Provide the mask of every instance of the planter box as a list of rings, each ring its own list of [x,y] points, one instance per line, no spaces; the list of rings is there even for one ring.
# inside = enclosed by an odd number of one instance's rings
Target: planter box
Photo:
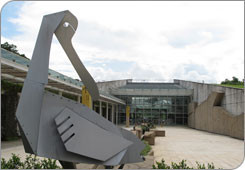
[[[151,145],[154,145],[155,143],[155,132],[145,132],[144,136],[144,140],[148,142],[150,146]]]
[[[136,135],[140,140],[142,136],[142,133],[141,129],[137,129],[135,130],[131,130],[132,133]]]
[[[158,136],[165,137],[165,130],[156,130],[154,129],[149,131],[154,132],[155,132],[155,136]]]

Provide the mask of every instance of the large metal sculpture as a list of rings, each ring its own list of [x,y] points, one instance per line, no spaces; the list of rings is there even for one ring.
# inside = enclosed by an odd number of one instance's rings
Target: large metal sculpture
[[[71,40],[77,28],[78,22],[75,16],[68,11],[64,11],[44,16],[42,21],[32,58],[28,73],[25,80],[16,114],[22,137],[25,151],[39,156],[70,162],[83,163],[99,164],[111,166],[122,164],[139,162],[143,161],[140,155],[141,150],[144,148],[144,144],[134,135],[128,131],[118,127],[95,112],[84,105],[67,99],[55,94],[48,92],[44,90],[45,86],[48,82],[48,72],[50,49],[53,33],[57,38],[70,60],[76,71],[91,95],[93,100],[99,99],[99,94],[97,86],[95,82],[80,60],[72,45]]]

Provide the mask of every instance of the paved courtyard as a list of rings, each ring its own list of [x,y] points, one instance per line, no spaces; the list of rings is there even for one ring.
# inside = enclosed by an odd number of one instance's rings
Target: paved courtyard
[[[155,140],[155,146],[153,146],[154,154],[154,160],[159,161],[162,159],[164,159],[168,165],[172,161],[179,162],[183,159],[187,160],[188,166],[196,166],[196,161],[207,164],[213,162],[216,168],[231,169],[238,167],[242,162],[244,158],[244,141],[237,139],[221,135],[206,132],[197,130],[182,126],[167,126],[162,128],[166,131],[166,137],[157,137]]]
[[[154,153],[154,157],[148,156],[146,161],[144,163],[132,164],[125,165],[124,169],[142,169],[146,168],[147,169],[151,168],[154,161],[161,161],[161,158],[165,160],[168,165],[172,162],[170,161],[179,162],[183,159],[187,160],[188,166],[196,166],[196,161],[207,164],[213,162],[216,168],[233,169],[237,167],[242,163],[244,156],[244,141],[221,135],[206,132],[193,129],[183,126],[168,126],[164,127],[157,127],[160,129],[164,129],[166,132],[166,137],[155,137],[155,146],[152,146]],[[21,140],[12,142],[2,142],[1,147],[1,157],[8,159],[11,157],[11,153],[19,154],[24,161],[25,155],[23,146]],[[83,168],[88,169],[95,166],[92,165],[81,164],[77,167],[81,169]]]

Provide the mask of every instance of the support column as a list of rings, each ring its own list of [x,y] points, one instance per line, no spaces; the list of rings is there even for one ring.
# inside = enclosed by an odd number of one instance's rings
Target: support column
[[[115,115],[114,108],[114,104],[112,104],[112,112],[111,110],[112,114],[111,119],[112,117],[112,123],[116,123],[114,121],[114,113]]]
[[[126,127],[129,127],[130,123],[129,118],[130,120],[130,106],[126,106]]]
[[[90,108],[91,109],[93,109],[93,101],[88,91],[84,85],[82,88],[82,104],[83,104]]]
[[[99,113],[101,117],[102,115],[102,101],[99,101]]]
[[[106,102],[106,118],[108,121],[108,111],[109,109],[108,102]]]
[[[59,91],[59,95],[62,96],[62,91]]]
[[[116,125],[118,125],[118,107],[120,106],[116,105]]]
[[[80,97],[82,96],[77,96],[77,102],[80,103],[81,102]]]

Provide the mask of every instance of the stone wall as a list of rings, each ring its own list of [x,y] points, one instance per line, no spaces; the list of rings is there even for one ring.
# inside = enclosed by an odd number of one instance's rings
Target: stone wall
[[[221,106],[220,107],[221,103],[224,93],[218,92],[213,92],[209,95],[208,99],[203,102],[199,105],[197,107],[197,103],[194,102],[189,104],[189,109],[188,126],[197,129],[215,133],[229,136],[240,139],[244,139],[244,115],[243,113],[239,115],[234,115],[230,113],[225,109]]]
[[[217,85],[207,84],[181,80],[174,80],[174,82],[179,84],[183,87],[189,89],[193,89],[193,102],[197,102],[198,106],[199,105],[206,100],[207,100],[208,96],[213,92],[223,92],[224,94],[223,98],[221,102],[221,106],[233,115],[239,115],[243,113],[244,113],[244,90],[242,89],[229,87],[225,87]]]
[[[195,128],[195,110],[197,106],[197,103],[195,102],[193,102],[189,104],[188,107],[188,126],[192,128]]]
[[[244,139],[244,90],[236,88],[228,87],[223,87],[216,85],[206,84],[180,80],[174,80],[175,83],[179,83],[182,86],[188,89],[193,89],[193,98],[192,103],[189,104],[188,109],[188,126],[192,128],[229,136],[240,139]]]

